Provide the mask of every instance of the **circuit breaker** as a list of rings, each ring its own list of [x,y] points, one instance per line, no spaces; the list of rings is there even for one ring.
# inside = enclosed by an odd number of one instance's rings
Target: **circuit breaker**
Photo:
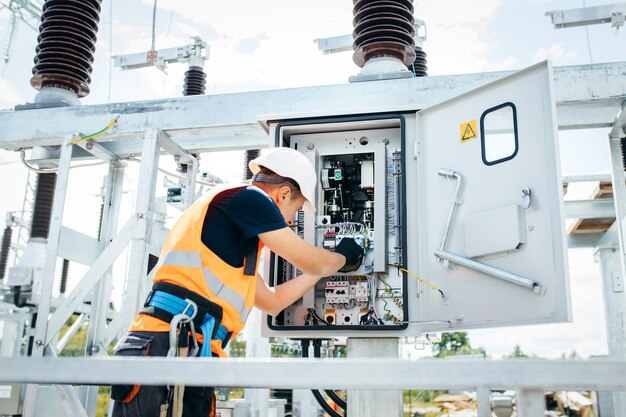
[[[405,118],[401,115],[379,115],[364,117],[340,117],[333,120],[332,127],[323,119],[302,120],[276,126],[278,145],[291,147],[303,153],[315,168],[318,178],[315,203],[316,215],[297,213],[296,232],[308,242],[331,251],[345,238],[353,238],[365,255],[357,271],[325,277],[300,300],[275,317],[269,318],[269,326],[277,329],[362,330],[406,327],[405,280],[402,269],[406,245],[404,198],[404,128]],[[285,260],[272,254],[266,262],[266,269],[272,285],[279,285],[297,276],[299,272]]]
[[[555,108],[550,65],[544,62],[434,106],[390,107],[370,111],[322,109],[309,115],[264,116],[260,122],[269,134],[271,146],[291,147],[307,157],[317,173],[315,214],[298,213],[295,232],[311,244],[333,251],[343,238],[353,238],[363,250],[363,262],[356,271],[322,278],[305,296],[275,316],[265,316],[263,332],[266,336],[312,337],[359,336],[363,337],[416,336],[425,332],[567,321],[571,318],[565,238],[562,209],[562,194],[556,138]],[[264,257],[263,277],[272,287],[297,278],[300,271],[279,256],[269,251]]]

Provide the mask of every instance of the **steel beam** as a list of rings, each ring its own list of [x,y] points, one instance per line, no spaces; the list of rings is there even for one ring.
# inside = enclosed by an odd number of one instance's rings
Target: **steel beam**
[[[610,138],[619,139],[626,137],[626,104],[624,104],[618,114],[612,126],[611,131],[609,135]]]
[[[586,200],[574,200],[564,201],[564,218],[583,218],[587,219],[615,217],[615,208],[613,199],[607,198],[606,199]]]
[[[16,382],[42,384],[143,384],[154,385],[179,384],[191,386],[214,386],[297,389],[315,388],[324,389],[382,389],[387,390],[412,389],[460,389],[474,391],[477,387],[494,390],[511,389],[548,390],[593,390],[626,391],[626,360],[562,361],[531,360],[525,361],[428,360],[418,361],[379,358],[353,359],[316,359],[282,358],[249,359],[239,358],[120,358],[20,358],[0,358],[0,383]]]
[[[624,21],[624,15],[626,15],[626,3],[612,4],[563,10],[549,11],[545,14],[551,17],[555,29],[583,26],[606,23],[612,23],[612,26],[621,26]]]
[[[120,115],[115,132],[101,136],[99,142],[102,146],[118,156],[137,155],[142,151],[141,134],[146,127],[157,126],[188,152],[236,149],[254,149],[268,146],[268,137],[257,124],[257,118],[263,114],[305,113],[313,111],[344,112],[370,112],[384,107],[419,108],[435,104],[511,74],[511,71],[403,79],[216,95],[191,96],[149,101],[78,106],[0,112],[0,149],[15,150],[36,145],[44,146],[59,145],[65,137],[77,131],[95,131],[106,125],[113,115]],[[610,127],[615,119],[615,115],[626,98],[626,62],[556,67],[554,73],[559,128],[564,129],[591,127]]]

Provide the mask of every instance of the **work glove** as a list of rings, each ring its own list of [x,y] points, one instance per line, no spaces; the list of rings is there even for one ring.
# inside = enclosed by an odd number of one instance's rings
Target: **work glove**
[[[353,238],[343,238],[340,242],[335,248],[335,252],[341,254],[346,258],[346,262],[339,272],[352,272],[357,270],[361,264],[363,259],[364,252],[362,247],[356,243]]]

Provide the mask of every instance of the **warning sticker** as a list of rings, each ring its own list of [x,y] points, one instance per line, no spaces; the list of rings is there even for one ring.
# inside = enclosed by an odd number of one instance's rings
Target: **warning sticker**
[[[465,123],[460,124],[460,141],[465,142],[476,138],[477,136],[476,120],[472,120]]]

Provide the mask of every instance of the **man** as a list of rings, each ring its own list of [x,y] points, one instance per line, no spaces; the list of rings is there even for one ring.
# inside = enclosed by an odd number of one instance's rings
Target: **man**
[[[314,213],[314,198],[317,179],[313,167],[301,153],[289,148],[274,148],[249,163],[253,175],[252,186],[239,184],[216,187],[185,211],[172,229],[165,243],[153,278],[154,286],[144,308],[131,325],[129,332],[116,346],[116,356],[164,356],[177,352],[181,355],[226,356],[224,349],[229,340],[241,331],[253,305],[273,316],[297,300],[321,278],[360,264],[364,251],[351,239],[343,239],[334,253],[314,246],[299,238],[290,228],[298,210]],[[112,386],[111,398],[115,400],[113,417],[179,417],[211,416],[214,412],[214,396],[212,387],[186,387],[183,393],[172,388],[134,385],[130,386]],[[302,271],[302,275],[271,289],[257,273],[258,259],[264,245]],[[170,331],[180,336],[176,346],[170,346]]]

